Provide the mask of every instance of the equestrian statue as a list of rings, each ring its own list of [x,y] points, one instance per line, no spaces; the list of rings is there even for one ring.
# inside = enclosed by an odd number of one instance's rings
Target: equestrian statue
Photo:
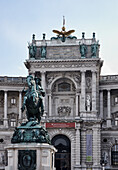
[[[43,128],[40,124],[41,119],[41,115],[42,117],[44,112],[43,98],[45,95],[45,93],[42,87],[41,86],[41,78],[35,77],[35,79],[32,75],[28,75],[26,80],[27,82],[28,87],[27,90],[23,89],[23,93],[25,92],[24,98],[21,110],[22,110],[22,113],[26,110],[27,121],[21,123],[21,126],[17,127],[16,127],[15,131],[11,140],[11,143],[33,143],[46,143],[50,144],[50,139],[47,130]]]

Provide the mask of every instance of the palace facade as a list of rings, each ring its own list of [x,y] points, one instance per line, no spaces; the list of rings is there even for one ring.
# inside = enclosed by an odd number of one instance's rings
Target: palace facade
[[[56,170],[100,170],[105,164],[105,168],[111,170],[118,170],[118,75],[113,75],[101,76],[101,70],[103,63],[99,55],[100,43],[96,40],[94,32],[91,39],[86,39],[84,33],[82,33],[82,39],[77,39],[76,37],[68,36],[60,37],[62,36],[53,37],[49,40],[45,40],[45,33],[42,40],[36,40],[34,34],[31,42],[29,45],[29,58],[25,62],[25,66],[27,67],[29,74],[42,78],[42,86],[46,93],[44,100],[45,111],[41,121],[41,123],[49,132],[52,143],[57,149],[55,161]],[[13,77],[1,76],[0,79],[0,169],[4,169],[7,162],[7,154],[5,147],[10,143],[13,132],[16,126],[26,120],[25,112],[21,112],[24,93],[22,91],[25,85],[27,89],[26,77]]]

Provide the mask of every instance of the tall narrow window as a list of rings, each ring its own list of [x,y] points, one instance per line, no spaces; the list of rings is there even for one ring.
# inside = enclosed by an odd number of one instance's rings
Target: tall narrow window
[[[118,104],[118,97],[115,97],[114,100],[115,104]]]
[[[111,159],[112,165],[118,165],[118,144],[116,144],[112,146],[111,153]]]

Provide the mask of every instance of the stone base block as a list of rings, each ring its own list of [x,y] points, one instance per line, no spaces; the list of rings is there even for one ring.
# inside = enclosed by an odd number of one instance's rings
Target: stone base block
[[[4,168],[6,169],[4,170],[27,170],[25,169],[32,170],[55,170],[54,166],[54,162],[55,158],[54,157],[56,150],[52,145],[47,144],[43,143],[44,144],[36,143],[21,143],[19,144],[11,144],[6,147],[6,148],[8,152],[8,166]]]

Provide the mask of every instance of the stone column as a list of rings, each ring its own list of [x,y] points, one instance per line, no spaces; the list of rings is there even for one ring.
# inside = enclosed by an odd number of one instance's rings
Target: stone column
[[[45,75],[45,71],[42,71],[41,74],[41,85],[44,91],[46,90],[46,84]],[[47,97],[44,97],[43,99],[44,107],[44,111],[45,109],[45,98]]]
[[[79,102],[78,98],[79,96],[77,92],[76,95],[76,117],[78,117],[78,116],[79,108],[78,110],[79,106]]]
[[[111,101],[110,90],[108,90],[107,93],[107,114],[108,112],[107,119],[107,127],[111,127]]]
[[[21,113],[22,101],[22,93],[23,92],[19,91],[19,120],[20,122],[22,117]]]
[[[103,91],[101,89],[100,94],[100,118],[104,119],[103,118]]]
[[[85,112],[85,71],[82,71],[81,76],[81,99],[80,104],[81,102],[80,112]]]
[[[53,95],[49,94],[49,107],[48,105],[49,111],[49,116],[52,116],[52,96]]]
[[[7,91],[4,91],[4,126],[7,127],[8,127],[8,123],[7,114],[7,106],[8,108],[7,103]]]
[[[76,122],[76,166],[80,166],[80,124],[77,124]]]
[[[96,112],[96,72],[94,71],[92,71],[92,111],[95,112]]]

